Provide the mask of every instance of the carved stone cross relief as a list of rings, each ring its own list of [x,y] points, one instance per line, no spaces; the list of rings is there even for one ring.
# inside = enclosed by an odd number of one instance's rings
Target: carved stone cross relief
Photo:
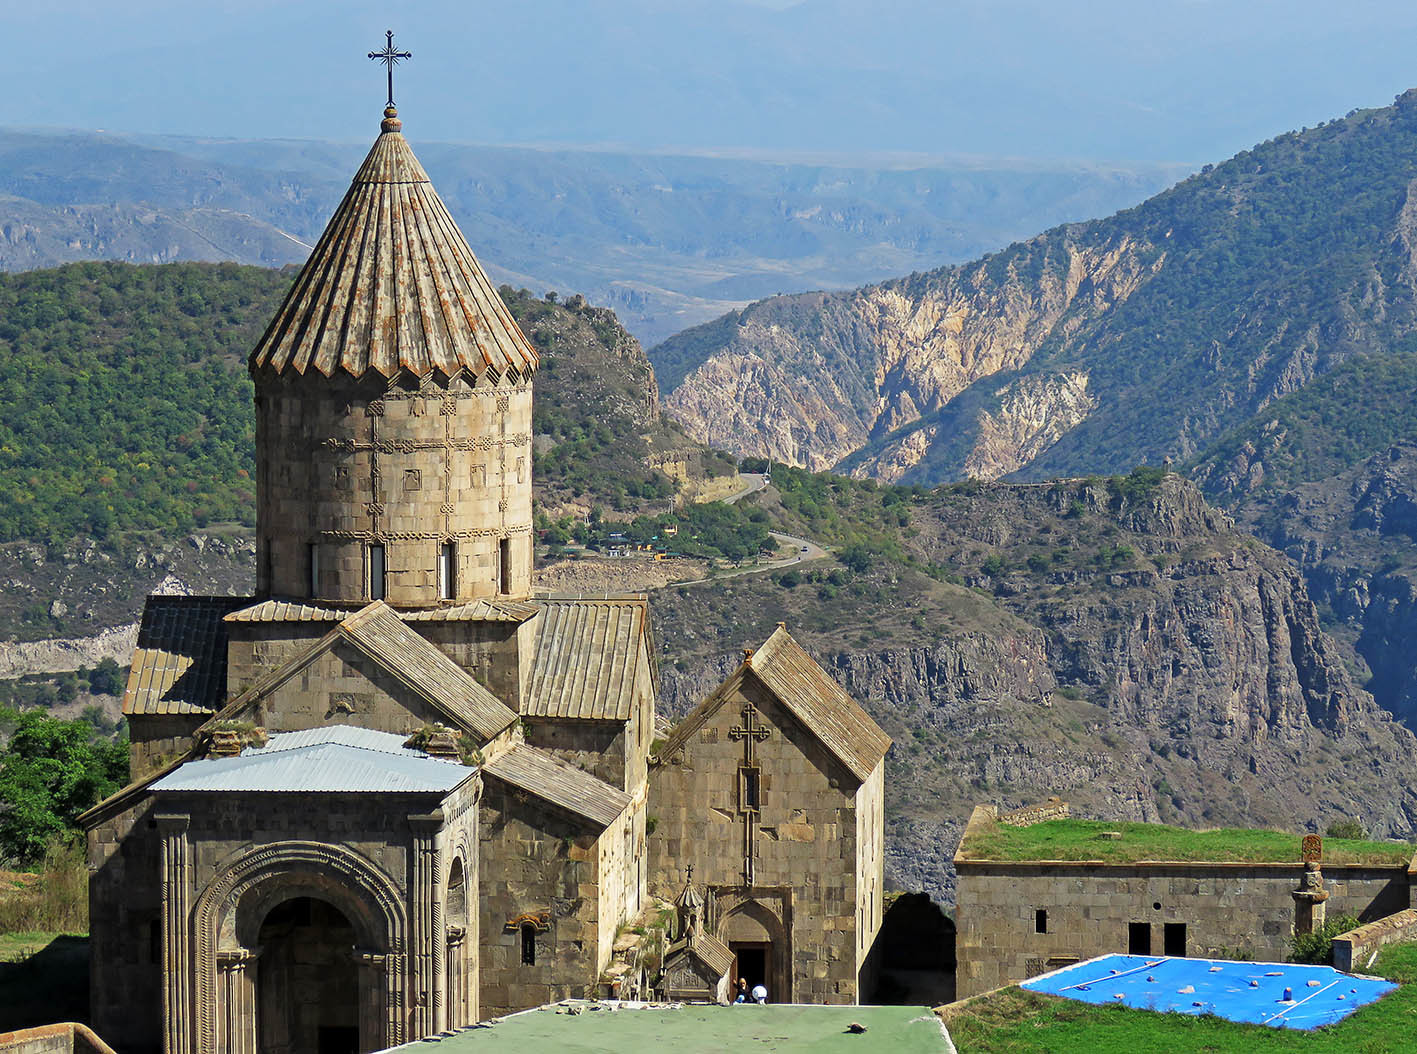
[[[771,730],[757,722],[758,710],[749,702],[742,707],[743,723],[729,729],[729,737],[734,740],[742,740],[744,744],[744,758],[739,770],[739,810],[744,822],[743,876],[745,885],[752,885],[754,880],[756,845],[756,829],[761,801],[760,770],[755,758],[755,744],[770,738]]]

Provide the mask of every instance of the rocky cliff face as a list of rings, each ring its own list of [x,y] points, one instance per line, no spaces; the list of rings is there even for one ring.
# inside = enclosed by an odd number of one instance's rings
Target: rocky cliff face
[[[1301,577],[1281,555],[1256,542],[1205,503],[1193,486],[1171,476],[1163,480],[958,488],[919,500],[911,509],[910,553],[947,581],[884,565],[858,577],[828,604],[802,586],[786,590],[765,579],[665,590],[655,595],[658,639],[667,644],[664,700],[679,712],[709,690],[780,616],[893,737],[888,779],[888,857],[892,881],[948,898],[953,882],[947,866],[960,825],[978,800],[1015,805],[1059,793],[1082,815],[1203,825],[1259,824],[1301,831],[1354,815],[1378,835],[1410,836],[1417,828],[1417,797],[1408,774],[1417,757],[1417,740],[1354,684],[1337,647],[1323,634]]]
[[[1417,93],[1407,93],[1394,104],[1262,144],[1106,221],[1060,227],[980,260],[842,294],[773,298],[652,348],[651,361],[674,362],[679,381],[665,399],[667,410],[703,441],[813,469],[835,467],[863,477],[929,484],[961,478],[1042,478],[1115,471],[1198,455],[1244,419],[1359,355],[1405,350],[1415,329],[1412,292],[1417,271]]]
[[[921,422],[982,379],[1022,369],[1049,338],[1074,332],[1125,299],[1164,262],[1164,256],[1127,235],[1098,243],[1080,240],[1081,230],[1069,229],[1056,240],[1036,239],[1019,248],[1003,268],[989,261],[836,295],[811,294],[760,302],[743,311],[728,339],[666,397],[666,409],[696,437],[709,444],[819,470],[829,468],[872,440],[884,442],[856,472],[897,479],[919,462],[934,437]],[[979,474],[1026,463],[1087,414],[1086,374],[1069,373],[1001,387],[998,417],[989,416],[973,465]]]
[[[1236,502],[1236,514],[1247,527],[1289,556],[1301,570],[1340,647],[1345,648],[1379,704],[1410,726],[1417,727],[1417,578],[1417,442],[1402,442],[1346,471],[1278,493],[1249,489]],[[1238,472],[1234,480],[1255,478],[1259,473]]]

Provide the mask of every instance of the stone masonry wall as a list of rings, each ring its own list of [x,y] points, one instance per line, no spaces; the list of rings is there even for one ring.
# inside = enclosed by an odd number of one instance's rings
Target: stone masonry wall
[[[598,866],[600,905],[596,976],[610,965],[615,940],[620,926],[639,915],[642,906],[645,874],[644,845],[644,810],[642,801],[626,809],[619,819],[600,837],[598,848],[599,857]]]
[[[324,652],[261,699],[256,706],[256,723],[273,732],[295,731],[332,724],[346,724],[400,734],[410,733],[424,724],[444,720],[442,713],[350,644],[341,642]]]
[[[609,721],[582,721],[527,717],[523,719],[527,742],[615,787],[625,789],[627,727],[625,723]]]
[[[571,997],[591,997],[599,972],[600,904],[598,831],[529,797],[486,773],[479,833],[480,901],[480,1011],[483,1019]],[[523,964],[520,925],[508,925],[519,917],[545,915],[545,924],[536,923],[534,964]]]
[[[752,839],[755,862],[753,887],[790,887],[790,919],[778,919],[788,927],[789,948],[774,951],[790,956],[793,967],[789,991],[771,995],[774,1001],[849,1003],[857,1000],[858,965],[857,780],[749,674],[735,693],[699,729],[681,754],[660,759],[650,774],[650,813],[658,823],[649,839],[652,891],[669,900],[683,887],[685,866],[692,864],[694,881],[719,891],[744,885],[745,822],[740,806],[740,767],[744,758],[744,741],[731,738],[730,731],[743,723],[742,705],[750,701],[758,708],[755,720],[769,729],[769,737],[753,746],[760,773],[761,801]]]
[[[204,713],[184,715],[130,715],[129,720],[130,746],[130,777],[135,780],[140,779],[162,767],[189,749],[195,729],[210,716]]]
[[[857,968],[861,998],[869,998],[875,987],[874,967],[868,971],[868,958],[882,923],[884,911],[884,762],[881,762],[857,791],[857,873],[860,877],[857,888],[857,932],[856,946]]]
[[[106,1041],[127,1054],[143,1054],[161,1049],[161,900],[159,873],[160,836],[149,824],[151,805],[150,798],[95,825],[87,832],[90,928],[90,1023]]]
[[[1076,959],[1128,951],[1130,923],[1146,923],[1153,955],[1164,953],[1164,923],[1185,923],[1187,956],[1247,954],[1258,961],[1284,961],[1294,923],[1294,903],[1290,895],[1302,879],[1302,864],[1152,863],[1125,865],[1090,863],[1057,864],[957,861],[957,998],[963,998],[1031,977]],[[1351,913],[1362,919],[1379,918],[1408,906],[1407,868],[1324,866],[1328,915]],[[1045,933],[1038,933],[1038,911],[1046,912]]]
[[[441,544],[455,543],[455,601],[499,594],[528,595],[533,545],[531,501],[531,384],[495,385],[484,376],[476,381],[403,378],[391,383],[373,375],[359,381],[343,376],[277,377],[256,374],[257,523],[257,587],[260,594],[352,602],[370,599],[370,544],[385,546],[386,598],[395,605],[432,606],[440,602],[436,565]],[[504,591],[499,584],[499,543],[505,538],[511,547],[510,583]],[[311,590],[311,545],[318,565],[314,594]]]

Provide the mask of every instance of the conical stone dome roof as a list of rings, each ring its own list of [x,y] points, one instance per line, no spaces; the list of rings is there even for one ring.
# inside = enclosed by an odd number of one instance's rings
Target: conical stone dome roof
[[[395,109],[387,108],[380,135],[249,361],[253,372],[333,375],[340,368],[357,378],[372,370],[387,378],[404,369],[420,377],[435,371],[448,376],[461,369],[476,377],[490,368],[500,375],[512,370],[525,375],[536,369],[537,354],[505,307],[403,136]]]

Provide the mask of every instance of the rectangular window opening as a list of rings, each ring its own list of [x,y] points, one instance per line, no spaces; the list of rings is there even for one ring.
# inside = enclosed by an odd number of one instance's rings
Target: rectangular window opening
[[[1044,934],[1048,933],[1047,926],[1047,909],[1036,909],[1035,914],[1035,933]]]
[[[509,594],[511,590],[511,552],[510,539],[504,538],[499,541],[498,560],[498,589],[501,594]]]
[[[760,773],[756,767],[741,767],[740,772],[740,795],[741,807],[743,811],[758,811],[761,805],[760,798]]]
[[[535,965],[536,959],[535,936],[535,928],[529,924],[522,924],[521,929],[521,960],[523,965]]]
[[[308,593],[311,598],[319,597],[319,549],[318,544],[312,542],[307,545],[307,552],[309,572],[308,583]]]
[[[381,544],[370,544],[368,551],[369,573],[369,596],[371,600],[385,599],[386,572],[385,547]]]
[[[1146,922],[1131,922],[1128,928],[1128,954],[1146,956],[1151,954],[1151,925]]]
[[[453,542],[444,542],[440,547],[438,563],[438,579],[439,597],[444,600],[453,600],[456,593],[455,574],[456,576],[455,548]]]
[[[1187,923],[1165,923],[1163,928],[1164,954],[1169,957],[1186,957],[1187,933]]]

